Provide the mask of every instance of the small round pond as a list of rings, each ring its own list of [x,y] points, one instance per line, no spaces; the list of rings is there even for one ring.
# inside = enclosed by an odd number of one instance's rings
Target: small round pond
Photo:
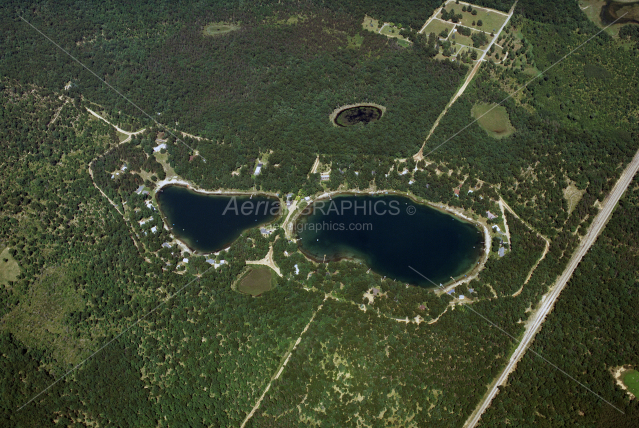
[[[378,107],[370,105],[360,105],[362,106],[357,106],[346,108],[337,113],[334,119],[335,124],[340,127],[346,127],[356,125],[360,123],[365,124],[379,120],[383,114],[383,110]]]

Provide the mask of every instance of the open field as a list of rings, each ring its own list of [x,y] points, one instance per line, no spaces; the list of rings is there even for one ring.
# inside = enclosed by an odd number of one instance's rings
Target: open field
[[[563,197],[567,200],[568,204],[568,211],[569,215],[575,208],[582,197],[586,193],[586,189],[580,190],[573,184],[575,183],[570,183],[563,191]]]
[[[10,249],[8,247],[0,252],[0,284],[8,284],[9,281],[15,281],[20,273],[20,268],[18,264],[14,259],[9,252]]]
[[[388,37],[397,38],[399,43],[403,46],[408,46],[409,41],[400,35],[400,29],[389,23],[385,23],[379,33]]]
[[[639,371],[635,370],[631,370],[624,375],[623,379],[623,383],[627,386],[629,390],[635,397],[639,397]]]
[[[262,266],[251,268],[249,272],[241,280],[237,287],[238,291],[255,296],[257,296],[272,289],[272,282],[273,278],[271,269],[267,267]]]
[[[465,36],[456,32],[451,35],[450,36],[448,40],[452,42],[456,42],[457,44],[461,44],[466,46],[473,47],[473,43],[472,39],[468,36]]]
[[[410,45],[410,41],[409,41],[400,35],[400,29],[391,23],[381,23],[377,20],[369,16],[365,16],[363,21],[362,26],[365,30],[381,34],[388,37],[397,38],[400,45],[406,47]],[[349,36],[349,47],[351,47],[353,40]],[[358,35],[353,38],[360,37]]]
[[[378,32],[379,28],[379,21],[371,17],[365,16],[365,17],[362,23],[362,27],[367,30],[370,31],[374,32]]]
[[[497,106],[494,109],[492,104],[475,104],[471,111],[472,116],[476,119],[480,127],[487,131],[490,136],[498,139],[507,137],[511,135],[515,132],[515,129],[510,122],[508,114],[505,107],[501,106]]]
[[[216,36],[224,34],[240,29],[240,27],[232,24],[224,23],[220,22],[216,23],[211,23],[204,27],[203,32],[204,36]]]
[[[456,26],[451,23],[442,21],[437,19],[433,19],[424,29],[423,34],[427,34],[434,33],[439,36],[439,35],[443,30],[447,30],[448,34],[450,35],[451,30]]]
[[[456,4],[454,0],[449,0],[446,5],[445,9],[449,11],[453,8],[457,14],[462,14],[461,24],[469,27],[481,29],[488,32],[494,31],[498,31],[501,26],[506,20],[506,14],[504,14],[478,7],[479,6],[472,5],[472,9],[476,10],[478,14],[474,15],[470,12],[462,12],[462,7],[469,3],[464,3]],[[481,27],[472,25],[473,21],[477,22],[481,20],[483,24]]]

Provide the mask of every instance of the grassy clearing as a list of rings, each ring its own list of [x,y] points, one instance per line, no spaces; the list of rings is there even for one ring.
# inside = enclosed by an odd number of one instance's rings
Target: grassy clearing
[[[629,370],[623,377],[622,382],[627,386],[630,391],[635,397],[639,397],[639,371],[633,370]]]
[[[58,362],[66,364],[75,364],[79,362],[82,349],[91,345],[76,338],[74,333],[66,323],[65,318],[69,313],[84,309],[84,302],[76,291],[74,282],[63,268],[49,269],[34,283],[25,296],[21,298],[19,304],[2,318],[1,328],[10,332],[29,347],[51,349],[54,357]]]
[[[118,131],[116,131],[119,141],[119,142],[123,142],[125,140],[129,137],[127,134],[122,133]]]
[[[347,36],[348,42],[348,48],[359,48],[362,44],[364,39],[365,38],[358,33],[357,34],[351,37],[352,36]]]
[[[580,190],[573,184],[575,183],[570,183],[563,191],[563,197],[567,200],[568,204],[568,212],[569,214],[573,211],[584,194],[587,190]]]
[[[177,176],[176,172],[175,171],[170,165],[168,161],[168,152],[164,153],[156,152],[158,153],[155,153],[156,160],[162,165],[164,170],[167,177],[172,177]]]
[[[479,8],[478,6],[472,5],[472,9],[476,10],[478,14],[474,15],[470,12],[462,12],[463,4],[455,4],[455,1],[451,0],[447,2],[445,9],[450,12],[451,7],[458,14],[462,14],[461,24],[468,27],[480,29],[489,33],[492,31],[498,31],[507,18],[507,16],[503,14]],[[472,25],[473,21],[477,22],[481,19],[483,26]]]
[[[219,22],[211,23],[204,27],[203,32],[204,36],[216,36],[225,34],[240,29],[241,27],[231,24]]]
[[[366,15],[362,23],[362,27],[366,30],[373,32],[378,32],[379,28],[379,21],[367,16]]]
[[[471,47],[464,47],[458,46],[458,47],[462,48],[458,50],[458,55],[461,55],[467,52],[477,51],[478,58],[482,55],[482,51],[479,49],[478,49]]]
[[[19,265],[11,255],[9,252],[10,248],[6,247],[0,254],[0,284],[8,285],[8,281],[15,281],[20,273],[20,269]]]
[[[362,23],[362,27],[366,30],[384,35],[388,37],[397,38],[400,45],[405,47],[410,45],[410,41],[409,41],[402,36],[400,34],[401,29],[397,27],[391,23],[382,23],[381,25],[379,21],[367,16],[366,15]],[[350,37],[349,39],[349,47],[350,45]]]
[[[511,135],[515,132],[515,129],[510,122],[506,108],[502,106],[494,107],[494,104],[482,104],[475,104],[471,110],[472,117],[476,119],[479,126],[487,132],[489,136],[498,139],[505,138]]]
[[[251,268],[247,274],[243,277],[237,287],[240,292],[254,296],[257,296],[273,288],[273,274],[271,269],[264,266]]]
[[[503,49],[495,44],[494,45],[494,50],[493,54],[487,54],[485,58],[487,60],[492,59],[496,62],[494,63],[499,63],[503,58],[504,52],[503,54]]]
[[[427,35],[431,33],[434,33],[439,36],[440,33],[445,29],[449,34],[455,26],[453,23],[443,22],[439,20],[433,19],[426,27],[422,33]]]
[[[456,42],[457,44],[461,44],[466,46],[473,47],[473,42],[471,38],[458,33],[455,33],[450,36],[448,40],[452,42]]]

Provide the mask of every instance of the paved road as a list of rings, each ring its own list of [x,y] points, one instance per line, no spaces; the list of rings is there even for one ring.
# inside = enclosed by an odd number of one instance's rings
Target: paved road
[[[604,202],[603,207],[592,223],[587,233],[582,239],[565,270],[559,278],[550,293],[546,295],[542,304],[527,327],[525,335],[506,366],[498,378],[497,381],[479,406],[467,421],[464,427],[471,428],[476,426],[482,415],[497,393],[499,386],[504,384],[509,375],[515,368],[518,361],[522,358],[533,339],[540,329],[547,314],[551,312],[559,295],[566,285],[580,262],[605,226],[618,202],[639,169],[639,150],[623,172],[620,178]]]

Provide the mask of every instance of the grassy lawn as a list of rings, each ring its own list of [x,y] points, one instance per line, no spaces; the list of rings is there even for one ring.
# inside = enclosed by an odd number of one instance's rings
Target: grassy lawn
[[[362,27],[367,30],[369,31],[376,32],[379,30],[379,21],[367,16],[366,15],[362,23]]]
[[[20,269],[18,263],[14,259],[9,253],[9,249],[8,247],[0,252],[0,284],[8,284],[9,281],[15,281],[20,273]]]
[[[458,55],[461,55],[466,52],[472,52],[473,50],[477,52],[478,56],[478,58],[482,55],[482,51],[478,49],[471,47],[461,47],[461,49],[458,49]],[[460,47],[459,45],[458,47]]]
[[[506,20],[506,15],[491,11],[484,10],[474,5],[471,8],[477,10],[477,14],[473,16],[471,12],[462,12],[463,4],[455,4],[455,1],[450,0],[445,7],[448,12],[452,7],[457,14],[462,14],[461,24],[468,27],[480,29],[489,33],[492,31],[498,31],[501,26]],[[472,25],[473,20],[476,22],[481,20],[483,24],[481,27]]]
[[[494,51],[492,55],[487,54],[485,59],[487,60],[491,58],[497,63],[499,63],[503,58],[503,52],[502,48],[494,44]],[[498,55],[499,59],[496,58],[496,55]]]
[[[630,391],[635,397],[639,397],[639,371],[631,370],[624,375],[623,379],[623,383],[627,386]]]
[[[163,153],[157,152],[153,155],[155,155],[156,159],[163,167],[167,177],[172,177],[177,176],[176,172],[175,171],[170,165],[168,161],[168,152]]]
[[[435,33],[438,37],[442,30],[447,30],[449,35],[454,26],[454,24],[447,22],[443,22],[439,20],[433,19],[426,27],[422,33],[427,35],[431,33]]]
[[[240,27],[235,25],[220,22],[216,23],[211,23],[204,27],[203,32],[204,36],[215,36],[224,34],[240,29]]]
[[[515,131],[515,129],[510,122],[508,114],[505,107],[501,106],[494,107],[494,104],[485,104],[475,104],[471,111],[473,118],[477,119],[477,123],[492,137],[498,139],[504,138],[512,135]]]
[[[252,267],[248,273],[241,280],[237,287],[240,292],[254,296],[257,296],[272,289],[273,276],[271,269],[265,266],[258,267]]]
[[[468,36],[464,36],[456,32],[450,36],[448,40],[452,42],[453,41],[454,41],[458,44],[462,44],[466,46],[473,47],[473,43],[472,39]]]
[[[405,38],[400,35],[400,29],[390,24],[386,24],[380,33],[388,37],[393,37],[405,40]]]

